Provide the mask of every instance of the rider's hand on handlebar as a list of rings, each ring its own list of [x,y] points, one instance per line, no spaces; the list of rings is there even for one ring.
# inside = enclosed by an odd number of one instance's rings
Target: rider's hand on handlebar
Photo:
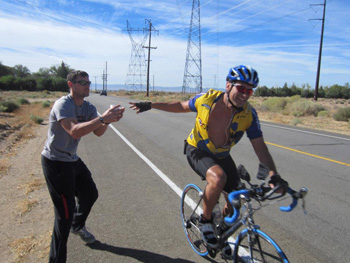
[[[269,179],[268,183],[271,188],[280,188],[276,190],[276,193],[285,194],[288,188],[288,182],[282,179],[280,175],[279,174],[275,174],[270,176],[270,181]]]

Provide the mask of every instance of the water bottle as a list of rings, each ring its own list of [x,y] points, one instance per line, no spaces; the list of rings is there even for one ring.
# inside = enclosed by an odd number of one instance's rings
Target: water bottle
[[[217,203],[214,208],[213,211],[213,222],[216,226],[220,225],[220,224],[222,221],[223,220],[222,213],[219,203]]]

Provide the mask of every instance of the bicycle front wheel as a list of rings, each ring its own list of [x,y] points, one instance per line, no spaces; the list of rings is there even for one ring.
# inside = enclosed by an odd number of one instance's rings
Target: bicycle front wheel
[[[198,255],[203,256],[208,255],[208,251],[201,237],[200,231],[198,226],[199,222],[199,217],[203,211],[203,193],[199,187],[193,184],[188,184],[184,189],[182,194],[181,203],[181,213],[183,226],[186,237],[192,248]]]
[[[234,262],[244,263],[247,262],[251,263],[256,262],[271,263],[280,262],[287,263],[289,262],[283,251],[281,249],[273,239],[259,229],[254,229],[250,231],[246,229],[244,229],[237,238],[234,253]]]

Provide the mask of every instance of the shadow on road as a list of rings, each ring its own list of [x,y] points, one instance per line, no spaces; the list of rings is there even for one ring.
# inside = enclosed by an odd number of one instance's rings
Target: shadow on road
[[[118,247],[110,245],[105,243],[101,243],[100,241],[96,241],[96,242],[86,245],[92,249],[100,250],[102,251],[106,251],[117,255],[126,256],[136,259],[141,262],[148,263],[155,263],[153,262],[162,263],[195,263],[195,262],[177,258],[170,258],[166,256],[158,254],[143,250],[128,248]]]

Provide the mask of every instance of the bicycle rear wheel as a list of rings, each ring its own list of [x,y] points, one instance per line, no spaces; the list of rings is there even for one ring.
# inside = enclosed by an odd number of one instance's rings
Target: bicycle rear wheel
[[[203,210],[203,193],[199,187],[193,184],[188,184],[184,189],[182,194],[181,203],[181,213],[184,231],[188,241],[193,249],[198,255],[203,256],[208,255],[208,251],[201,237],[200,231],[198,225],[199,221],[199,217]]]
[[[280,262],[287,263],[289,262],[287,258],[284,253],[274,240],[266,234],[258,229],[254,229],[251,231],[244,229],[237,238],[234,253],[234,262],[244,263],[242,262],[257,263],[255,262],[271,263]]]

